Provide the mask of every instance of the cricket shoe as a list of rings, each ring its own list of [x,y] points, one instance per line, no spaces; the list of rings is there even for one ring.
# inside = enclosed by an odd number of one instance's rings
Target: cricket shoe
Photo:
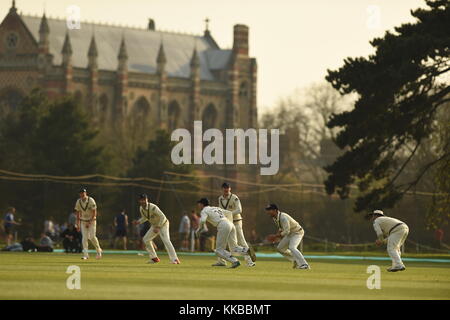
[[[247,249],[247,253],[250,257],[253,263],[254,262],[256,261],[256,255],[254,250],[252,246],[249,246],[248,251]]]
[[[80,259],[84,260],[88,260],[90,258],[88,256],[84,256]]]
[[[389,272],[395,272],[407,270],[406,269],[404,266],[399,266],[401,267],[391,267],[386,270]]]
[[[97,261],[98,260],[102,258],[102,251],[98,251],[100,252],[97,252],[96,257]]]
[[[176,259],[172,261],[171,260],[171,264],[180,264],[180,260],[178,259]]]
[[[238,261],[234,261],[236,262],[233,262],[230,268],[236,268],[240,266],[240,262]]]
[[[247,267],[252,267],[256,266],[256,263],[252,262],[248,263],[247,262]]]
[[[302,269],[309,270],[310,268],[311,267],[307,264],[302,264],[304,265],[297,266],[296,269]]]
[[[210,266],[217,267],[225,267],[226,265],[226,264],[219,262],[217,262],[213,264]]]
[[[153,258],[147,261],[149,262],[146,263],[150,264],[153,264],[161,262],[159,261],[161,260],[157,257],[155,258]]]

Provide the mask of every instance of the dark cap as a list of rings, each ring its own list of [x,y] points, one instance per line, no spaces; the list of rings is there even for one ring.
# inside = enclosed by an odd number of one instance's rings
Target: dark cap
[[[139,199],[148,199],[148,198],[147,194],[140,194],[139,197]]]
[[[81,188],[79,192],[80,193],[88,192],[87,191],[87,189],[85,188]]]
[[[269,204],[265,209],[266,210],[278,210],[278,206],[277,205],[272,203],[273,204]]]
[[[230,184],[226,182],[225,181],[222,185],[222,188],[230,188]]]
[[[201,199],[196,202],[199,203],[200,203],[204,205],[205,206],[209,206],[209,200],[206,198],[201,198]]]

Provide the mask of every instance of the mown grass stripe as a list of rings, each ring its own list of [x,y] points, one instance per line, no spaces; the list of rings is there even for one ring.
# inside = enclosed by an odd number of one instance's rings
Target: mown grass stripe
[[[364,256],[338,255],[305,255],[305,259],[313,259],[336,260],[363,260],[384,261],[388,261],[392,260],[388,257]],[[406,262],[421,262],[444,263],[450,263],[450,259],[421,258],[415,258],[403,257],[402,260]],[[130,250],[125,251],[117,250],[104,250],[103,253],[106,254],[146,254],[146,251]],[[183,256],[215,256],[214,252],[177,252],[178,255]],[[256,253],[256,256],[260,258],[285,258],[278,253]],[[55,249],[54,252],[62,253],[65,251],[62,249]],[[166,252],[158,252],[158,254],[166,255]],[[95,253],[95,250],[89,250],[89,253]]]

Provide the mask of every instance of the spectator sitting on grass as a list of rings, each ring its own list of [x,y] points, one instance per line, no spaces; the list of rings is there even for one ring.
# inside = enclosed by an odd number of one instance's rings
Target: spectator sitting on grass
[[[41,234],[40,244],[37,251],[40,252],[53,252],[53,242],[49,236],[44,233]]]
[[[66,253],[81,253],[81,243],[80,238],[81,238],[79,233],[74,226],[75,225],[70,224],[67,229],[62,232],[60,236],[63,240],[62,241],[63,246]]]
[[[27,236],[21,243],[23,250],[23,251],[28,252],[33,252],[37,251],[37,247],[38,248],[35,243],[31,236]]]
[[[21,244],[19,243],[16,243],[9,245],[1,250],[2,251],[6,251],[19,252],[23,251],[23,248]]]

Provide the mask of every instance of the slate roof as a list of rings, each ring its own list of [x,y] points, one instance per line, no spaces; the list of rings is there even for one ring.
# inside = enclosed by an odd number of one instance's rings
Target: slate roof
[[[190,63],[195,46],[200,60],[200,76],[202,80],[215,80],[212,70],[218,70],[226,68],[231,56],[231,50],[223,50],[216,46],[214,41],[204,36],[193,35],[144,29],[89,23],[81,23],[81,30],[67,30],[66,21],[47,17],[47,21],[50,31],[49,35],[50,53],[54,55],[54,64],[59,65],[62,61],[61,51],[63,47],[66,32],[68,32],[73,53],[72,62],[74,67],[86,68],[88,64],[88,52],[91,39],[94,32],[98,53],[98,68],[104,70],[117,70],[118,58],[122,37],[124,37],[128,56],[128,68],[130,72],[156,73],[157,67],[157,57],[160,45],[162,40],[167,61],[166,68],[169,77],[177,77],[188,78],[190,74]],[[39,38],[39,28],[41,21],[41,17],[21,15],[21,18],[37,41]]]

